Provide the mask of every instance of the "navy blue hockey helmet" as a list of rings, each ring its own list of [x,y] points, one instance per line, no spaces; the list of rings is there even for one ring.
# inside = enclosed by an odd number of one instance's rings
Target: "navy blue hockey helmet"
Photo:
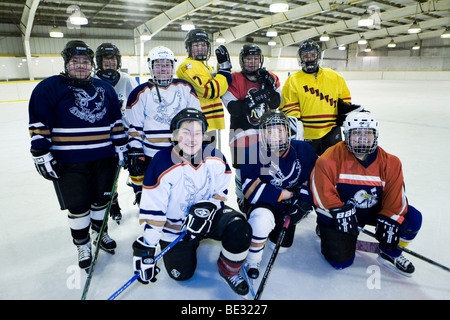
[[[308,39],[301,42],[298,49],[297,56],[298,62],[304,72],[309,73],[314,73],[318,71],[321,60],[321,56],[322,52],[318,44],[312,40]]]
[[[286,151],[289,147],[291,138],[290,129],[290,123],[288,117],[282,112],[278,110],[270,110],[262,115],[260,119],[259,128],[259,132],[260,140],[263,146],[272,152],[282,152]]]

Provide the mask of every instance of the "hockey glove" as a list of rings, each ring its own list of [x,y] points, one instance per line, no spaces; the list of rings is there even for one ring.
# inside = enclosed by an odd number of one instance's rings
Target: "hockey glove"
[[[245,99],[244,100],[246,104],[249,109],[250,110],[261,104],[265,104],[267,101],[267,96],[265,92],[261,90],[259,90],[252,92],[248,93]]]
[[[337,118],[336,122],[337,126],[342,126],[345,119],[350,112],[356,111],[360,111],[365,110],[359,105],[357,105],[345,102],[342,99],[338,98],[337,106],[338,112]]]
[[[203,238],[210,230],[212,223],[214,217],[216,212],[216,207],[213,203],[206,201],[202,201],[198,203],[191,206],[189,210],[189,214],[185,222],[187,230],[187,239]]]
[[[36,168],[39,173],[43,177],[48,180],[55,180],[60,178],[60,166],[56,159],[55,160],[50,152],[44,153],[37,151],[32,150],[33,160]]]
[[[330,209],[329,211],[334,219],[336,230],[345,233],[353,235],[358,235],[358,226],[356,214],[356,210],[354,204],[348,203],[342,207],[338,208]]]
[[[397,222],[383,215],[379,215],[377,219],[376,231],[375,232],[376,238],[379,242],[383,249],[388,250],[395,250],[399,242],[400,236],[399,237],[400,231],[400,224]]]
[[[265,88],[270,89],[268,88],[275,89],[276,87],[276,80],[265,68],[261,68],[257,70],[257,80],[260,84],[264,84]]]
[[[157,280],[156,277],[160,270],[159,269],[154,261],[156,248],[151,246],[147,244],[141,235],[137,240],[135,240],[132,246],[133,250],[133,263],[134,273],[139,275],[138,281],[144,284],[148,284],[150,282],[154,282]]]
[[[285,210],[284,215],[289,215],[290,217],[290,225],[295,225],[297,224],[310,213],[313,209],[312,205],[311,205],[306,202],[302,202],[300,201],[299,203],[292,205],[288,205],[288,208]]]
[[[131,176],[135,176],[135,177],[144,175],[146,168],[146,160],[145,155],[142,149],[135,148],[131,148],[128,153],[128,157],[129,161],[128,168],[130,175]]]
[[[123,166],[125,168],[127,168],[128,162],[128,148],[126,139],[123,140],[125,141],[121,141],[116,145],[115,146],[115,151],[118,158],[119,164]]]
[[[231,71],[232,66],[230,57],[227,49],[224,45],[220,45],[215,51],[216,58],[219,65],[219,69],[222,70]]]

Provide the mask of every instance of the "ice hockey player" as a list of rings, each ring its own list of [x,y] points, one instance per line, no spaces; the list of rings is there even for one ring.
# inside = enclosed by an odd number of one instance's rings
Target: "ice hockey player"
[[[135,203],[139,205],[141,196],[143,177],[147,167],[156,152],[171,145],[170,140],[171,135],[170,122],[175,115],[184,108],[190,107],[201,110],[199,100],[193,88],[187,81],[173,78],[175,71],[175,58],[173,53],[168,47],[158,46],[150,50],[148,57],[148,63],[151,79],[135,88],[129,96],[126,113],[130,126],[128,131],[129,137],[129,169],[131,181],[135,194]]]
[[[224,205],[227,195],[227,190],[232,174],[225,158],[219,150],[203,143],[207,125],[206,117],[197,109],[187,108],[179,112],[173,119],[170,126],[173,134],[173,146],[162,150],[156,153],[145,174],[140,211],[140,222],[144,233],[133,243],[133,255],[134,271],[139,274],[139,281],[146,283],[155,280],[158,269],[153,261],[158,242],[162,250],[178,237],[186,227],[187,235],[163,256],[164,264],[169,276],[178,281],[183,281],[193,277],[197,263],[196,251],[202,239],[208,238],[221,241],[221,251],[217,263],[220,275],[237,294],[244,295],[250,291],[248,285],[239,272],[248,252],[251,239],[251,229],[243,214]]]
[[[327,261],[336,269],[345,268],[353,264],[358,233],[358,226],[363,227],[367,225],[376,226],[376,236],[380,244],[380,249],[378,261],[407,276],[411,276],[415,269],[412,263],[403,256],[397,245],[405,246],[415,237],[421,226],[422,214],[408,203],[405,194],[401,161],[397,157],[386,152],[378,145],[379,128],[376,119],[367,111],[350,113],[345,120],[344,125],[345,140],[328,149],[317,161],[311,177],[311,182],[314,199],[316,206],[318,230],[321,240],[321,251]]]
[[[111,43],[102,43],[97,49],[95,55],[96,64],[97,68],[95,76],[111,84],[114,88],[118,96],[121,108],[122,116],[122,120],[126,130],[129,126],[125,113],[127,98],[131,92],[138,84],[136,80],[128,74],[120,70],[121,66],[121,53],[117,46]],[[110,215],[118,224],[122,217],[121,210],[118,201],[118,194],[117,191],[114,195],[114,199],[110,211]]]
[[[224,112],[221,97],[227,90],[232,80],[231,71],[232,65],[228,51],[225,46],[220,45],[215,51],[219,69],[214,74],[212,67],[207,64],[211,54],[211,45],[208,35],[204,29],[193,29],[188,32],[185,39],[185,47],[189,56],[180,65],[177,70],[177,77],[185,80],[192,84],[200,100],[202,110],[208,121],[208,126],[209,130],[208,135],[215,146],[218,135],[217,130],[225,129]]]
[[[261,117],[259,127],[259,143],[251,145],[246,151],[245,162],[241,165],[242,187],[246,202],[248,221],[252,228],[252,240],[246,263],[246,269],[249,277],[254,279],[259,276],[259,267],[266,241],[268,237],[272,243],[276,243],[282,228],[285,216],[290,215],[291,221],[280,247],[287,248],[292,246],[296,224],[312,210],[312,199],[309,189],[310,175],[315,163],[317,156],[312,147],[304,141],[292,140],[289,133],[290,128],[288,118],[284,113],[277,110],[272,110],[267,112]]]
[[[62,210],[68,210],[68,220],[74,244],[77,245],[79,265],[83,270],[91,265],[91,243],[89,231],[92,226],[92,234],[95,240],[101,229],[114,181],[114,173],[117,167],[117,157],[123,162],[126,155],[126,144],[127,140],[122,123],[119,102],[116,93],[111,85],[101,80],[92,77],[94,62],[94,53],[83,41],[74,40],[68,42],[62,52],[65,69],[64,73],[52,76],[40,82],[33,91],[29,103],[29,129],[31,137],[31,151],[36,168],[43,177],[53,181],[56,193]],[[113,254],[117,244],[108,235],[106,225],[99,247]]]
[[[235,177],[236,193],[239,206],[243,209],[243,198],[240,174],[240,160],[242,160],[245,149],[249,145],[258,141],[258,135],[259,121],[262,115],[269,110],[275,109],[279,107],[281,100],[281,91],[279,79],[274,73],[270,72],[263,68],[264,58],[261,50],[257,45],[251,44],[245,44],[240,51],[239,60],[241,68],[241,72],[232,72],[232,82],[228,88],[228,91],[222,96],[222,100],[230,115],[230,127],[229,142],[231,150],[232,165],[235,170]]]
[[[342,140],[341,130],[338,116],[349,112],[360,106],[348,106],[351,102],[351,97],[350,92],[343,77],[331,69],[320,67],[322,52],[318,44],[311,40],[307,39],[300,43],[297,55],[299,64],[302,70],[292,73],[287,79],[282,89],[282,101],[279,109],[288,115],[297,118],[299,125],[303,124],[304,130],[304,139],[312,145],[318,155],[320,155],[329,147]]]

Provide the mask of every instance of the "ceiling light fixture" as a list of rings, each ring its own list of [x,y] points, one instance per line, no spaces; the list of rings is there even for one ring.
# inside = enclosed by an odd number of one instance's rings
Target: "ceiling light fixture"
[[[408,33],[413,34],[415,34],[421,32],[421,28],[420,27],[416,20],[415,19],[413,23],[408,30]]]
[[[419,50],[420,49],[420,45],[417,43],[416,42],[412,48],[412,50]]]
[[[362,37],[358,40],[358,43],[359,45],[363,45],[367,44],[367,40],[363,37],[365,36],[360,36]]]
[[[84,14],[79,7],[75,6],[76,7],[73,13],[70,15],[69,20],[71,24],[76,25],[84,25],[88,24],[88,20]]]
[[[276,41],[272,40],[271,39],[268,43],[269,46],[275,46],[277,44]]]
[[[391,40],[388,44],[387,47],[390,48],[395,48],[396,46],[396,44],[392,38]]]
[[[63,38],[64,36],[63,32],[59,28],[55,26],[55,27],[52,28],[49,33],[50,37],[55,38]]]
[[[340,45],[339,47],[338,45],[338,50],[343,51],[347,50],[346,49],[345,45]]]
[[[225,38],[220,34],[216,40],[216,43],[218,43],[222,44],[226,42]]]
[[[183,23],[181,27],[182,30],[185,31],[189,31],[193,29],[195,29],[195,25],[194,24],[190,19],[188,16],[185,21]]]
[[[271,3],[269,8],[270,12],[275,13],[279,13],[287,11],[289,8],[289,4],[285,1],[278,0],[273,0]]]
[[[329,41],[330,38],[326,31],[321,35],[319,40],[323,42]]]
[[[365,12],[361,17],[358,22],[358,26],[372,26],[374,24],[374,20],[369,13]]]
[[[442,33],[440,37],[443,38],[450,38],[450,27],[447,27],[443,34]]]
[[[276,37],[278,34],[276,29],[272,27],[271,27],[267,30],[266,35],[268,37]]]

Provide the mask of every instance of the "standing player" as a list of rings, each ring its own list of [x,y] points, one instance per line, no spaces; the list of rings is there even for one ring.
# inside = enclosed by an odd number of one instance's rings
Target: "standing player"
[[[219,67],[218,73],[214,74],[212,69],[207,63],[211,54],[211,46],[208,35],[203,29],[194,29],[189,31],[185,39],[185,47],[189,57],[179,65],[177,72],[177,77],[185,80],[192,84],[200,100],[202,110],[208,121],[209,134],[212,142],[217,135],[216,130],[220,130],[225,129],[224,114],[221,97],[227,90],[232,80],[231,71],[232,66],[228,51],[225,46],[221,45],[215,51]]]
[[[130,176],[136,199],[136,202],[139,206],[142,190],[142,183],[145,170],[156,152],[171,145],[169,140],[171,136],[170,123],[174,116],[183,109],[189,107],[201,110],[199,101],[193,88],[187,81],[179,79],[173,79],[175,64],[175,57],[171,50],[161,45],[150,50],[148,57],[148,65],[152,79],[140,85],[129,95],[126,113],[130,126],[128,133],[130,138],[128,146],[130,150],[129,155],[130,162],[129,167]]]
[[[203,140],[208,124],[205,116],[197,109],[187,108],[179,112],[172,120],[170,127],[173,134],[173,147],[166,148],[156,153],[145,174],[140,213],[140,223],[143,228],[143,234],[133,244],[133,260],[135,273],[139,273],[139,280],[144,283],[155,280],[158,269],[153,261],[158,242],[163,250],[182,233],[183,225],[187,228],[187,235],[163,256],[163,261],[170,277],[181,282],[193,276],[197,263],[196,251],[202,239],[207,238],[221,241],[222,248],[217,263],[220,275],[236,293],[243,295],[248,293],[249,287],[239,272],[248,252],[251,238],[251,229],[242,214],[224,206],[232,173],[222,153],[209,145],[204,145]]]
[[[260,143],[251,145],[246,151],[246,163],[241,165],[242,187],[247,208],[248,221],[252,228],[252,240],[247,260],[246,267],[249,277],[254,279],[259,276],[259,265],[262,258],[264,246],[268,238],[275,243],[281,230],[285,216],[290,215],[291,221],[281,246],[286,248],[292,246],[295,230],[295,226],[312,208],[312,200],[309,190],[310,175],[315,163],[317,156],[312,147],[303,141],[291,140],[289,132],[290,128],[289,121],[285,114],[277,110],[267,111],[261,118],[259,127]]]
[[[85,270],[91,263],[91,244],[89,230],[91,226],[94,238],[98,237],[110,196],[104,194],[110,192],[113,185],[114,175],[117,165],[116,152],[119,156],[119,160],[124,160],[127,140],[122,123],[119,102],[113,87],[105,82],[92,77],[94,53],[83,41],[74,40],[67,43],[61,54],[64,60],[65,72],[48,78],[40,82],[32,92],[29,105],[29,128],[31,136],[31,152],[38,172],[45,178],[53,181],[62,211],[68,209],[68,220],[74,244],[77,245],[79,266]],[[100,244],[101,248],[113,254],[117,244],[109,237],[106,226]]]
[[[319,156],[329,147],[342,140],[341,130],[338,121],[338,115],[345,114],[351,111],[352,107],[347,104],[351,104],[351,95],[343,77],[331,69],[319,67],[321,59],[321,48],[313,41],[308,39],[302,42],[299,46],[297,59],[302,70],[294,73],[287,78],[282,90],[282,95],[283,99],[279,110],[284,112],[289,116],[295,117],[299,120],[298,125],[303,124],[305,141],[311,144]]]
[[[235,169],[235,176],[236,194],[240,208],[243,209],[243,198],[240,174],[240,167],[246,147],[258,141],[258,133],[259,121],[262,115],[269,110],[276,109],[280,105],[281,97],[281,90],[279,80],[277,76],[263,68],[264,57],[261,50],[257,45],[251,44],[246,44],[241,48],[239,59],[241,68],[241,72],[232,72],[232,82],[227,91],[222,97],[223,102],[230,114],[230,129],[229,142],[231,150],[232,161],[232,165]]]
[[[340,142],[326,151],[317,161],[311,177],[312,188],[315,203],[317,207],[317,222],[321,240],[321,251],[328,262],[337,269],[345,268],[351,265],[354,259],[358,232],[358,226],[362,227],[367,224],[376,226],[376,236],[380,244],[379,261],[405,275],[410,276],[414,271],[414,266],[401,253],[397,246],[400,240],[404,246],[415,237],[421,226],[422,216],[420,212],[408,204],[405,194],[401,162],[396,156],[386,153],[378,144],[378,122],[367,112],[353,112],[348,115],[344,123],[345,142]]]
[[[95,55],[96,63],[97,67],[96,76],[97,77],[111,84],[114,88],[118,96],[121,108],[122,116],[122,121],[126,129],[130,126],[126,118],[125,111],[127,98],[133,89],[138,85],[137,81],[128,74],[124,72],[120,71],[121,65],[121,54],[119,49],[113,43],[102,43],[97,49]],[[118,195],[116,191],[111,208],[110,214],[113,219],[118,222],[121,220],[122,216],[119,204],[118,203]]]

